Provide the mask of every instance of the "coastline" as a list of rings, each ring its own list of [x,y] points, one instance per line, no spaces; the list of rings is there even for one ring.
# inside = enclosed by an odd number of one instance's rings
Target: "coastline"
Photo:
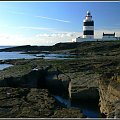
[[[86,43],[81,43],[79,47],[76,48],[78,49],[72,49],[62,50],[61,53],[68,53],[68,52],[72,54],[77,52],[78,56],[73,60],[74,59],[60,60],[52,60],[38,59],[40,58],[29,60],[31,59],[7,60],[3,61],[6,63],[12,64],[13,66],[9,68],[7,68],[0,72],[0,80],[4,80],[4,78],[14,77],[15,78],[20,77],[20,78],[26,74],[28,74],[35,66],[35,68],[39,68],[52,65],[51,66],[53,67],[48,71],[49,75],[53,73],[56,71],[57,66],[61,72],[65,74],[65,75],[70,77],[71,81],[71,100],[75,100],[76,99],[79,101],[84,94],[88,96],[88,91],[93,90],[92,94],[89,96],[93,96],[96,97],[96,87],[99,92],[99,97],[103,98],[101,96],[106,94],[100,94],[104,92],[105,91],[101,91],[101,86],[104,84],[100,84],[101,75],[105,74],[106,73],[111,73],[111,72],[120,74],[119,73],[119,69],[120,63],[119,64],[120,56],[119,52],[120,46],[120,42],[88,42],[90,43],[84,42]],[[17,92],[17,95],[22,94],[20,93],[18,88],[14,88],[16,89],[10,87],[9,89],[1,87],[1,91],[0,93],[2,101],[0,105],[1,105],[2,110],[3,109],[9,110],[8,114],[14,113],[14,117],[26,117],[24,116],[25,114],[27,118],[28,113],[32,115],[31,117],[40,117],[38,118],[46,117],[50,118],[51,117],[60,117],[59,113],[61,112],[55,112],[55,111],[51,113],[47,116],[42,116],[40,115],[45,115],[45,113],[40,114],[34,112],[34,116],[30,111],[26,114],[26,108],[25,107],[30,105],[29,101],[34,98],[37,99],[38,93],[43,94],[50,93],[47,91],[42,93],[41,91],[42,89],[37,90],[37,88],[31,88],[23,90],[22,95],[16,99],[15,95]],[[72,111],[68,109],[63,108],[62,109],[60,105],[57,110],[62,112],[62,110],[70,113],[69,115],[61,116],[62,117],[73,117],[78,118],[82,117],[86,117],[87,116],[81,114],[79,108],[79,115],[78,113],[78,109],[76,110],[72,109]],[[105,117],[111,117],[110,112],[111,110],[115,111],[116,107],[115,108],[111,108],[110,111],[104,110],[105,106],[110,108],[109,102],[104,105],[102,104],[109,100],[103,99],[106,100],[96,104],[101,104],[100,107],[102,106],[102,113],[105,114]],[[20,107],[18,107],[14,109],[14,104],[12,107],[7,107],[11,104],[8,103],[13,99],[16,100],[19,98],[20,101],[23,100],[24,106],[21,102],[21,107],[17,101],[15,105],[19,106]],[[6,90],[10,91],[13,96],[6,99]],[[35,107],[36,105],[35,103],[30,109],[31,111],[34,107],[38,111],[39,109],[43,109],[39,106],[40,107]],[[61,75],[60,73],[60,78],[63,80],[67,79],[66,77]],[[114,98],[111,98],[114,100],[110,101],[113,106],[117,105],[111,102],[115,102]],[[71,112],[76,112],[75,116],[70,116]],[[32,100],[33,104],[35,102],[39,102],[40,98],[36,101]],[[53,51],[52,52],[60,53],[60,50],[56,51],[57,50]],[[23,97],[27,97],[30,96],[33,98],[27,98],[28,101]],[[6,104],[2,104],[7,102],[8,106],[3,106]],[[115,82],[114,84],[119,84],[119,82]],[[42,98],[43,100],[46,99],[50,99],[48,98]],[[2,118],[2,116],[4,112],[0,114]],[[53,107],[56,103],[53,102]],[[102,115],[97,118],[102,117],[104,117]],[[87,100],[90,101],[91,97]],[[103,80],[107,82],[107,79]],[[22,112],[18,112],[20,109]],[[8,117],[12,117],[9,114]],[[51,111],[54,107],[49,110]],[[109,85],[109,81],[107,84]],[[35,91],[39,91],[39,92],[35,92]],[[117,100],[119,100],[118,96]],[[44,107],[45,103],[43,103]],[[97,97],[98,101],[99,102],[99,100]],[[25,109],[23,112],[22,111],[24,109]],[[23,94],[26,93],[26,95]],[[38,104],[41,105],[41,103]],[[4,95],[3,93],[4,90]],[[30,92],[33,91],[32,93]],[[36,96],[33,95],[35,94]]]

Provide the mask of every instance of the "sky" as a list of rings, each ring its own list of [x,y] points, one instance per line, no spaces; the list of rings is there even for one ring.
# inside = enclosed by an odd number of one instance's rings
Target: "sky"
[[[94,29],[95,27],[95,38],[102,38],[103,31],[105,33],[111,33],[116,32],[116,36],[120,36],[120,2],[91,2],[93,1],[85,2],[64,2],[60,1],[48,2],[40,2],[42,1],[36,2],[29,2],[31,1],[21,2],[18,1],[14,2],[9,2],[5,1],[7,2],[0,2],[0,45],[53,45],[60,42],[71,42],[72,40],[73,39],[77,37],[82,36],[83,32],[82,30],[83,28],[83,21],[85,17],[87,11],[90,11],[95,24]]]

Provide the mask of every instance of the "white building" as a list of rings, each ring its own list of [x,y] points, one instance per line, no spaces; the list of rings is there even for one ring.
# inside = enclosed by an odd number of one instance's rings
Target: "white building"
[[[104,31],[103,33],[102,40],[117,40],[117,37],[115,37],[115,31],[114,34],[104,34]]]

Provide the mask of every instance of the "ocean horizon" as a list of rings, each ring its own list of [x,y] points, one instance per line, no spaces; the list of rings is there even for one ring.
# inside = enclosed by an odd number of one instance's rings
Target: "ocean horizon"
[[[10,45],[12,46],[9,45],[0,45],[0,49],[8,48],[13,47],[17,47],[15,46]]]

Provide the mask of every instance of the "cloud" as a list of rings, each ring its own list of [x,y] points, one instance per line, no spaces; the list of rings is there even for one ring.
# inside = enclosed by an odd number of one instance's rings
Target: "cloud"
[[[80,36],[82,33],[80,32],[57,32],[59,33],[55,33],[47,34],[48,33],[42,34],[37,34],[36,36],[36,40],[44,44],[45,45],[53,45],[60,42],[72,42],[72,39],[76,39],[75,38]]]
[[[58,32],[54,33],[55,32],[51,33],[46,33],[33,35],[29,37],[27,35],[26,37],[22,35],[18,34],[0,34],[0,44],[3,45],[29,45],[27,44],[32,45],[53,45],[57,43],[64,42],[72,42],[72,40],[78,37],[83,35],[83,32]],[[95,30],[95,38],[102,38],[103,31],[105,33],[113,33],[115,32],[117,37],[119,37],[120,35],[120,29],[115,29],[111,30],[107,29],[99,29]],[[28,28],[31,29],[33,28]]]
[[[19,30],[22,29],[26,30],[24,29],[28,30],[32,30],[30,31],[34,30],[38,30],[38,31],[42,30],[51,32],[55,32],[56,30],[56,28],[43,27],[29,26],[12,26],[4,25],[0,25],[0,28],[10,29],[14,30],[12,29],[16,30],[15,29]]]
[[[70,21],[64,20],[53,18],[42,16],[36,16],[34,17],[40,18],[53,20],[66,23],[70,23]]]
[[[106,28],[102,29],[104,28],[95,30],[95,38],[102,38],[103,32],[107,34],[108,33],[109,34],[110,33],[114,33],[115,32],[116,33],[116,37],[120,37],[120,29],[116,28],[112,28],[110,29]]]
[[[20,45],[24,44],[24,41],[25,43],[27,39],[23,36],[18,34],[0,34],[0,45]]]
[[[34,16],[27,14],[27,16],[29,16],[39,18],[52,20],[66,23],[70,23],[70,21],[66,20],[64,20],[53,18],[48,17],[44,16]],[[12,11],[7,11],[10,13],[18,15],[25,15],[25,13],[24,12]]]
[[[60,38],[69,37],[67,38],[71,37],[69,38],[79,36],[81,34],[78,32],[59,32],[57,33],[53,33],[49,34],[47,33],[41,34],[37,34],[36,37],[56,37]]]
[[[0,34],[0,39],[9,39],[10,36],[7,34]]]
[[[52,28],[40,27],[32,27],[28,26],[30,27],[26,26],[20,26],[17,28],[22,29],[27,29],[40,30],[54,30],[56,28]]]

